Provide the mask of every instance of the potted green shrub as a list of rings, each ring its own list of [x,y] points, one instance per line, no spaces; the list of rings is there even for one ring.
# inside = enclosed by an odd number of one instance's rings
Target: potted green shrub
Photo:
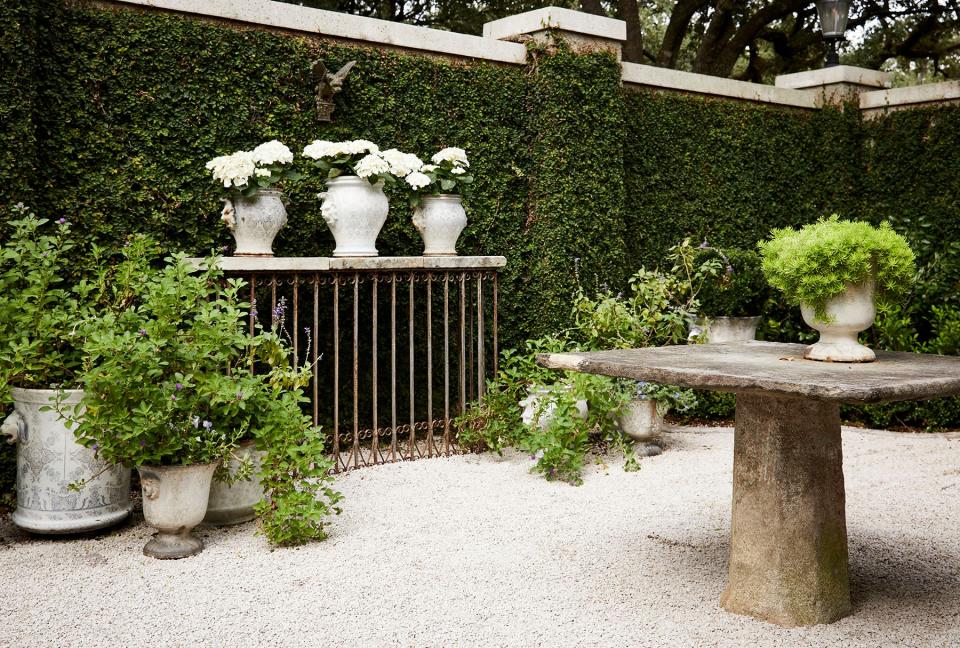
[[[753,340],[756,336],[756,331],[762,311],[768,297],[768,285],[763,275],[760,255],[754,251],[734,248],[722,249],[710,246],[705,240],[700,246],[695,263],[702,268],[708,263],[719,264],[719,272],[712,272],[703,284],[698,296],[700,319],[698,325],[705,336],[705,342],[718,343]]]
[[[71,425],[54,411],[58,402],[77,406],[83,397],[78,376],[83,361],[82,338],[78,325],[93,313],[109,312],[123,306],[129,295],[115,289],[114,280],[140,268],[147,249],[144,239],[132,239],[121,262],[105,259],[99,249],[92,250],[102,269],[93,279],[72,284],[65,278],[73,249],[71,226],[64,217],[51,224],[18,205],[8,225],[13,231],[0,247],[0,354],[5,359],[0,365],[0,403],[14,402],[14,410],[4,421],[2,430],[17,444],[17,505],[11,520],[20,527],[35,533],[54,534],[87,531],[111,526],[125,519],[131,511],[129,469],[110,463],[94,451],[76,443]],[[81,494],[69,489],[70,484],[78,479],[88,481],[89,487]]]
[[[250,335],[246,324],[251,306],[240,299],[241,280],[226,280],[212,257],[198,270],[181,255],[173,255],[163,269],[146,275],[137,287],[136,301],[123,311],[91,319],[84,325],[86,362],[81,377],[86,391],[82,403],[87,411],[77,424],[77,440],[109,461],[137,467],[142,478],[144,518],[158,533],[144,548],[144,554],[158,558],[183,558],[202,551],[202,541],[190,533],[206,514],[211,483],[220,462],[234,458],[241,440],[253,437],[262,453],[258,477],[266,490],[257,506],[265,533],[272,542],[284,544],[325,537],[323,517],[336,509],[339,494],[329,488],[331,462],[325,457],[321,432],[309,425],[299,408],[310,368],[291,365],[289,350],[275,333],[260,330]],[[247,477],[254,466],[248,464],[245,472],[234,478]]]
[[[806,349],[804,357],[813,360],[844,362],[869,362],[875,359],[875,352],[858,342],[858,333],[872,326],[876,314],[875,298],[891,303],[911,287],[915,274],[914,256],[906,241],[886,223],[876,227],[867,223],[841,220],[835,215],[798,229],[787,228],[774,230],[769,241],[759,243],[764,274],[771,285],[782,291],[790,303],[799,304],[805,322],[820,333],[819,341]]]

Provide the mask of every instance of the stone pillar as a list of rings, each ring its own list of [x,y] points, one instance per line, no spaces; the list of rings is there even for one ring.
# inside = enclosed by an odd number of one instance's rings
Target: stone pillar
[[[554,34],[561,36],[575,51],[604,50],[612,51],[620,60],[622,44],[626,39],[626,23],[623,21],[564,8],[546,7],[541,9],[523,13],[486,23],[483,29],[483,37],[501,40],[549,42]]]
[[[768,395],[737,394],[736,408],[733,497],[728,584],[721,598],[721,606],[731,612],[747,615],[783,626],[804,626],[832,622],[850,613],[847,543],[839,409],[838,403]]]
[[[818,105],[839,104],[857,100],[860,93],[890,87],[891,77],[890,73],[850,66],[839,65],[837,66],[777,76],[774,83],[778,87],[806,90],[817,95]]]

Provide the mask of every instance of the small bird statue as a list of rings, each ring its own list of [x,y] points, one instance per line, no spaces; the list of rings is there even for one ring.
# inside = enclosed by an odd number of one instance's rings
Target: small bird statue
[[[335,106],[333,99],[340,90],[347,75],[356,63],[356,61],[350,61],[335,73],[329,72],[321,59],[312,63],[312,74],[317,87],[317,109],[320,121],[331,121],[331,116]]]

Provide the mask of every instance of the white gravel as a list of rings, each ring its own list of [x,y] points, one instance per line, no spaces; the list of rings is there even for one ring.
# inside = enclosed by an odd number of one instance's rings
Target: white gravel
[[[301,548],[272,551],[249,524],[225,530],[205,530],[206,551],[191,559],[164,562],[143,557],[140,549],[151,533],[141,520],[108,534],[71,540],[37,539],[19,533],[6,518],[0,522],[0,599],[5,609],[0,646],[427,646],[771,646],[960,647],[960,438],[955,435],[910,435],[847,429],[843,434],[854,615],[831,625],[789,630],[723,612],[717,603],[724,584],[731,482],[732,434],[728,429],[671,432],[669,449],[663,455],[644,459],[640,473],[624,473],[617,462],[590,467],[580,488],[549,482],[528,473],[529,457],[470,456],[420,461],[355,471],[337,479],[347,510],[334,523],[330,540]]]

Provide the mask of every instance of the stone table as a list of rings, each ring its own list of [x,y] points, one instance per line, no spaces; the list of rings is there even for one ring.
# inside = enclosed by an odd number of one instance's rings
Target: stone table
[[[840,404],[920,399],[960,394],[960,357],[878,352],[876,362],[859,364],[821,362],[802,359],[805,345],[758,342],[742,342],[595,352],[542,354],[537,361],[545,367],[710,390],[735,392],[736,402],[732,511],[728,582],[720,602],[724,609],[790,627],[834,622],[850,613],[844,480],[842,470]]]

